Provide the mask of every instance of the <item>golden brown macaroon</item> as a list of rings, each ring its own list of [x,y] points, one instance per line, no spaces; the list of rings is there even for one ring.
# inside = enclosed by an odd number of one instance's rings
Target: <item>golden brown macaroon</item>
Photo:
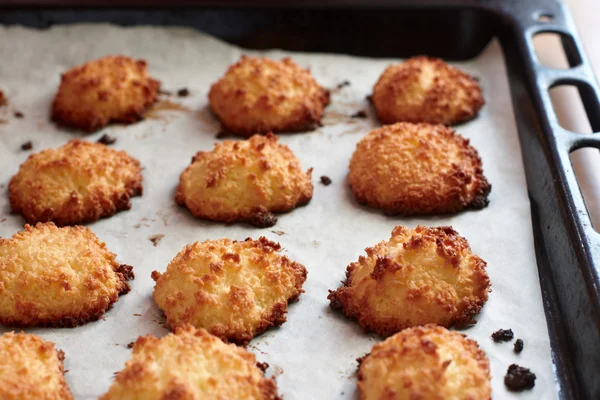
[[[275,380],[264,378],[264,373],[257,363],[254,355],[243,348],[223,342],[203,329],[197,330],[190,325],[177,328],[175,334],[171,333],[160,339],[150,335],[138,338],[133,348],[133,354],[123,370],[119,372],[109,390],[100,400],[158,400],[179,399],[184,400],[224,399],[279,400]]]
[[[9,332],[0,336],[0,399],[5,400],[71,400],[73,397],[65,380],[63,366],[64,354],[62,350],[56,350],[53,343],[44,340],[38,336],[29,334]]]
[[[400,399],[438,400],[443,399],[468,400],[491,400],[490,369],[488,359],[476,342],[459,333],[434,325],[425,326],[405,329],[384,341],[373,346],[370,354],[359,360],[358,385],[361,400]]]
[[[470,145],[469,141],[443,125],[398,123],[373,130],[358,143],[350,162],[348,180],[358,202],[379,209],[390,215],[423,215],[455,213],[467,208],[480,209],[487,206],[491,186],[483,174],[482,163],[476,150]]]
[[[380,120],[384,125],[402,121],[409,122],[424,122],[448,125],[453,125],[474,118],[484,104],[481,88],[476,80],[461,70],[447,64],[439,59],[421,56],[408,59],[402,63],[390,66],[386,69],[373,88],[372,101]]]
[[[242,56],[241,60],[230,67],[224,76],[212,86],[208,95],[211,109],[221,122],[224,129],[229,132],[247,137],[256,133],[279,132],[294,132],[310,130],[319,125],[323,114],[324,107],[329,104],[329,91],[319,86],[307,69],[303,69],[289,58],[276,61],[270,59]]]
[[[279,143],[276,136],[270,134],[266,136],[256,135],[244,141],[225,141],[217,144],[211,152],[200,151],[193,157],[192,162],[182,173],[176,195],[177,203],[187,207],[195,216],[205,219],[230,223],[235,221],[246,222],[261,228],[274,225],[278,219],[271,213],[286,212],[298,206],[307,204],[312,197],[313,187],[311,179],[312,168],[306,172],[302,171],[299,161],[288,147]]]
[[[366,331],[373,331],[384,337],[411,326],[433,323],[447,327],[452,326],[462,327],[475,323],[474,317],[487,301],[490,284],[486,269],[486,262],[472,253],[467,241],[450,227],[429,228],[421,226],[411,229],[398,225],[393,231],[389,241],[383,241],[374,246],[366,249],[367,256],[360,256],[358,261],[347,266],[346,279],[341,287],[329,294],[331,309],[340,309],[347,317],[355,318]]]
[[[132,59],[124,56],[106,56],[71,69],[62,75],[60,85],[52,106],[52,119],[59,124],[72,127],[91,132],[101,128],[111,122],[132,123],[142,119],[146,109],[156,101],[160,83],[149,76],[145,61]]]
[[[107,250],[105,243],[101,242],[88,228],[81,226],[57,228],[53,223],[40,223],[35,226],[25,225],[24,231],[18,232],[10,239],[0,238],[0,325],[28,327],[32,326],[72,327],[99,319],[118,299],[119,295],[129,292],[130,287],[126,280],[133,279],[132,267],[118,264],[115,260],[115,255]]]
[[[52,221],[59,225],[72,225],[95,221],[131,207],[130,198],[142,194],[142,179],[140,163],[125,152],[111,149],[102,144],[73,140],[58,148],[45,150],[30,156],[21,166],[17,174],[10,179],[9,190],[10,204],[13,212],[21,214],[28,223]]]
[[[306,279],[307,272],[304,266],[278,254],[281,249],[279,244],[260,236],[258,240],[247,239],[241,242],[224,239],[209,241],[187,245],[169,264],[164,275],[154,271],[151,277],[156,281],[153,296],[160,309],[165,313],[168,325],[172,328],[188,322],[198,328],[203,328],[224,340],[240,344],[244,344],[270,327],[280,325],[285,322],[289,302],[296,301],[303,291],[302,286]]]

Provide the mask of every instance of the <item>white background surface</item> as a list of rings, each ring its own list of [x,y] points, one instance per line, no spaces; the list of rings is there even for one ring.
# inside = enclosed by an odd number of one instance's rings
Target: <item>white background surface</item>
[[[185,244],[200,240],[228,237],[241,240],[262,235],[280,242],[291,259],[304,263],[309,272],[305,293],[290,309],[287,323],[255,339],[250,346],[260,361],[267,361],[277,373],[278,386],[286,399],[356,399],[356,358],[364,355],[379,338],[363,333],[358,324],[330,311],[326,297],[329,289],[339,287],[347,265],[363,253],[363,249],[389,237],[394,225],[451,225],[470,241],[473,251],[487,261],[493,291],[476,324],[463,332],[478,341],[491,360],[493,398],[546,399],[555,398],[548,340],[539,287],[524,174],[503,61],[498,44],[493,42],[477,59],[459,65],[479,78],[487,101],[478,119],[457,128],[480,152],[486,175],[493,185],[489,208],[446,217],[416,218],[391,218],[356,204],[346,182],[348,161],[357,141],[377,124],[365,99],[375,81],[391,60],[374,60],[337,56],[294,55],[294,60],[311,69],[317,80],[330,89],[347,79],[352,85],[334,92],[322,127],[315,132],[283,136],[281,141],[291,147],[306,168],[314,167],[315,196],[309,205],[282,216],[274,228],[261,230],[244,225],[226,225],[195,220],[187,211],[176,206],[173,198],[179,175],[196,151],[212,149],[219,126],[208,111],[206,94],[210,86],[240,54],[240,50],[188,30],[146,29],[119,29],[106,26],[78,26],[35,31],[18,28],[0,28],[0,75],[12,107],[25,113],[25,119],[8,118],[8,124],[0,124],[0,184],[5,186],[29,153],[19,151],[21,143],[33,139],[35,151],[64,144],[67,140],[78,137],[96,141],[104,132],[119,138],[114,148],[127,150],[144,165],[144,197],[134,199],[132,209],[88,226],[117,254],[119,262],[133,265],[136,276],[130,293],[120,299],[102,320],[74,329],[28,329],[54,342],[66,352],[67,381],[77,399],[93,399],[107,390],[114,372],[120,370],[131,352],[125,346],[142,334],[164,335],[161,314],[151,299],[152,285],[151,270],[165,271],[166,265]],[[166,90],[188,87],[192,95],[178,101],[193,110],[189,112],[165,112],[160,119],[149,119],[130,126],[114,125],[90,136],[57,128],[47,118],[61,72],[81,63],[110,53],[121,53],[147,59],[151,74],[161,81]],[[535,390],[514,396],[506,391],[502,380],[508,365],[515,362],[532,369],[537,375]],[[513,354],[512,343],[494,344],[489,335],[498,328],[510,328],[526,343],[521,355]],[[0,236],[9,236],[19,230],[24,221],[18,216],[8,215],[8,196],[0,196],[0,209],[7,220],[0,223]],[[348,119],[349,114],[366,109],[370,119]],[[317,182],[320,175],[330,176],[333,182],[328,188]],[[148,238],[155,234],[166,234],[155,248]],[[277,59],[285,54],[276,51],[269,55]],[[272,230],[285,231],[286,235],[278,236]]]

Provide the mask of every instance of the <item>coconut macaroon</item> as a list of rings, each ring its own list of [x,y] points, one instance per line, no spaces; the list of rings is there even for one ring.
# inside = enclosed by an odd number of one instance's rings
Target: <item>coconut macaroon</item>
[[[402,63],[390,66],[385,70],[373,88],[372,101],[380,120],[384,125],[402,121],[409,122],[426,122],[439,124],[452,125],[474,118],[484,104],[481,88],[476,80],[464,72],[447,64],[441,60],[429,57],[420,56],[408,59]]]
[[[324,108],[329,102],[329,91],[319,86],[308,70],[303,69],[289,58],[276,61],[270,59],[242,56],[241,60],[230,67],[224,76],[212,86],[208,95],[211,109],[221,122],[222,126],[228,132],[248,137],[256,133],[279,132],[295,132],[313,129],[320,124]]]
[[[369,355],[359,360],[358,387],[361,400],[398,399],[440,399],[491,400],[490,369],[488,359],[476,342],[459,333],[434,325],[425,326],[406,329],[383,341],[374,345]]]
[[[470,145],[468,140],[443,125],[399,123],[373,130],[358,143],[350,161],[348,179],[357,201],[368,206],[381,209],[388,215],[422,215],[454,213],[467,208],[480,209],[487,206],[491,186],[483,174],[482,163],[476,150]]]
[[[200,151],[192,159],[192,163],[182,172],[176,195],[177,204],[186,206],[195,216],[205,219],[230,223],[236,221],[247,222],[258,227],[270,227],[278,221],[272,213],[288,211],[298,206],[308,203],[312,197],[313,189],[311,178],[312,168],[305,172],[301,168],[300,162],[288,147],[279,143],[276,136],[270,134],[266,136],[256,135],[244,141],[226,141],[216,144],[214,149],[208,152]]]
[[[398,225],[393,231],[389,241],[383,241],[374,246],[366,249],[367,256],[360,256],[358,261],[347,266],[346,279],[341,287],[329,294],[331,309],[339,309],[348,317],[355,318],[366,331],[373,331],[382,336],[388,336],[408,327],[432,323],[444,326],[462,327],[475,323],[474,317],[481,309],[488,298],[490,283],[486,270],[486,262],[472,253],[467,241],[450,227],[429,228],[421,226],[411,229]]]
[[[115,255],[107,250],[105,243],[101,242],[88,228],[81,226],[57,228],[53,223],[40,223],[35,226],[25,225],[24,231],[18,232],[9,239],[0,238],[0,324],[25,327],[33,326],[72,327],[99,319],[118,299],[119,295],[129,292],[130,286],[126,281],[133,278],[132,267],[118,264],[115,260]]]
[[[58,148],[44,150],[31,156],[21,165],[17,174],[12,177],[9,186],[9,197],[12,211],[20,214],[30,223],[53,221],[58,225],[72,225],[95,221],[131,207],[130,198],[142,194],[142,179],[140,163],[125,152],[111,149],[102,144],[73,140]]]
[[[296,301],[303,291],[302,287],[307,277],[307,272],[304,266],[279,254],[281,247],[278,243],[272,242],[261,236],[258,240],[247,239],[241,242],[224,239],[208,241],[187,245],[169,264],[164,275],[154,271],[151,277],[156,281],[153,296],[160,309],[165,313],[168,326],[172,328],[182,324],[189,323],[198,328],[203,328],[224,340],[240,344],[244,344],[270,327],[280,325],[285,322],[289,302]]]
[[[264,372],[257,363],[254,355],[243,348],[223,342],[203,329],[198,330],[188,325],[177,328],[175,334],[171,333],[159,339],[151,335],[139,337],[134,345],[132,357],[126,364],[124,369],[117,374],[114,382],[107,393],[98,400],[118,400],[221,399],[279,400],[275,380],[264,378]]]
[[[53,343],[44,340],[38,336],[29,334],[9,332],[0,336],[0,398],[4,400],[69,400],[74,399],[65,381],[63,365],[64,355],[62,350],[56,350]]]
[[[57,123],[90,132],[100,129],[111,122],[132,123],[141,119],[148,107],[156,101],[160,83],[148,75],[146,61],[133,59],[123,56],[106,56],[71,69],[62,75],[60,85],[52,106],[52,119]]]

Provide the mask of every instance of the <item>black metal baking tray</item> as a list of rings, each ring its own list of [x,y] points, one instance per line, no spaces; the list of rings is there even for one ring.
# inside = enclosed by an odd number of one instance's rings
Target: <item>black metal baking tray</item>
[[[0,24],[19,24],[41,28],[54,24],[80,22],[110,22],[123,25],[141,24],[191,26],[235,44],[251,48],[279,48],[298,51],[313,51],[372,56],[404,57],[419,54],[427,54],[453,60],[469,59],[478,54],[493,37],[499,37],[506,60],[512,98],[521,144],[531,205],[537,261],[555,368],[559,399],[600,399],[600,244],[600,235],[594,230],[569,157],[570,152],[583,147],[600,148],[600,140],[596,134],[572,133],[559,126],[549,95],[549,89],[560,84],[571,84],[578,88],[593,131],[600,131],[600,110],[598,86],[568,10],[559,0],[386,0],[234,1],[167,1],[163,0],[97,1],[0,0]],[[560,33],[570,69],[554,69],[541,65],[536,57],[532,39],[535,34],[544,32]],[[527,312],[527,304],[523,304],[523,312]]]

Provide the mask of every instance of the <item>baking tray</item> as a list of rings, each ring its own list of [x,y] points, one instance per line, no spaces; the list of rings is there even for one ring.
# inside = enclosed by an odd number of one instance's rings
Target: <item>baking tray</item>
[[[427,54],[453,60],[464,60],[476,56],[494,36],[499,38],[504,52],[515,116],[519,133],[531,207],[538,268],[550,338],[559,399],[600,399],[600,285],[600,237],[593,227],[569,157],[570,152],[583,147],[600,148],[600,141],[596,135],[569,132],[560,126],[549,96],[549,89],[560,84],[571,84],[578,88],[593,131],[600,131],[600,109],[597,84],[568,10],[558,0],[433,0],[422,2],[417,0],[261,1],[87,1],[84,8],[76,1],[0,0],[0,24],[18,24],[40,28],[62,23],[85,22],[108,22],[124,25],[161,25],[190,26],[240,46],[259,49],[280,48],[287,50],[338,53],[380,57],[405,57],[417,54]],[[535,34],[545,32],[560,33],[570,69],[554,69],[541,65],[536,57],[532,39]]]

